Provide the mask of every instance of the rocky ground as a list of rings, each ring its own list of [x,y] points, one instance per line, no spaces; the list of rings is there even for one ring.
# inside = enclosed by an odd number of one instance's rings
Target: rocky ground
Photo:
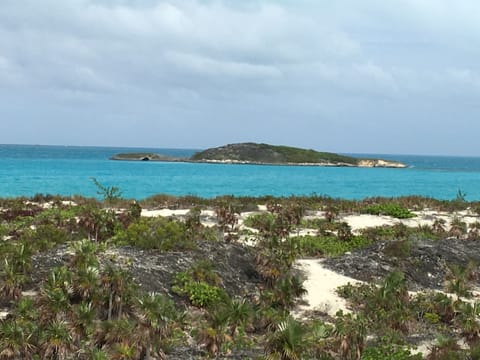
[[[216,271],[222,280],[222,285],[229,294],[239,296],[255,296],[258,292],[259,276],[254,267],[254,259],[250,249],[238,244],[230,244],[204,241],[198,243],[198,248],[190,251],[161,253],[153,250],[143,250],[131,247],[117,247],[109,248],[102,257],[103,264],[112,262],[121,267],[128,270],[136,284],[144,291],[162,293],[174,299],[179,305],[184,306],[191,312],[200,311],[199,309],[189,306],[184,299],[172,292],[171,287],[174,275],[179,272],[187,270],[195,261],[208,259],[214,262]],[[31,289],[28,293],[35,295],[41,283],[53,267],[65,264],[71,259],[67,246],[60,246],[54,251],[33,256],[33,273],[30,285]],[[203,358],[207,354],[192,340],[188,345],[172,348],[168,354],[169,359],[187,360]],[[263,348],[253,348],[249,350],[236,350],[220,359],[240,359],[257,358],[263,355]]]
[[[402,257],[391,255],[392,247],[396,243],[388,242],[381,242],[375,243],[363,249],[338,257],[326,259],[323,263],[329,268],[339,273],[361,281],[374,282],[384,277],[389,273],[395,270],[400,270],[405,273],[410,290],[415,291],[429,289],[442,290],[447,273],[451,265],[466,266],[471,261],[480,265],[480,241],[474,240],[461,240],[449,238],[443,240],[411,242]],[[479,279],[477,278],[472,285],[476,287],[480,287]],[[398,243],[398,246],[405,246],[405,244]]]
[[[332,320],[337,310],[347,309],[346,301],[338,297],[335,291],[337,286],[344,285],[350,281],[378,282],[394,270],[400,270],[406,275],[409,291],[444,290],[445,280],[452,266],[466,267],[469,263],[480,264],[480,241],[450,238],[446,234],[443,240],[398,240],[380,241],[361,249],[336,257],[317,259],[301,259],[297,261],[298,269],[305,274],[305,285],[310,292],[303,301],[299,303],[299,318],[306,315],[327,321]],[[230,295],[254,298],[258,295],[260,278],[255,268],[254,252],[252,247],[241,242],[235,243],[228,243],[216,241],[199,241],[195,250],[176,252],[162,252],[154,250],[147,250],[126,246],[109,247],[101,256],[102,265],[112,263],[127,270],[142,290],[166,294],[191,311],[201,311],[188,305],[185,300],[171,291],[174,275],[190,268],[196,261],[208,259],[215,264],[215,269],[222,281],[221,285]],[[27,287],[30,294],[34,295],[53,267],[65,264],[72,258],[68,246],[62,245],[50,251],[33,256],[33,269],[31,278]],[[342,217],[356,233],[369,225],[371,227],[403,223],[412,227],[430,223],[437,218],[429,214],[419,214],[415,220],[401,220],[379,216],[354,214]],[[182,360],[202,358],[205,354],[193,340],[187,345],[170,350],[169,358]],[[261,357],[263,349],[254,347],[247,352],[237,351],[223,357],[225,359],[240,359]],[[165,210],[144,211],[143,216],[172,216],[184,218],[189,210]],[[215,226],[216,218],[211,210],[202,212],[201,222],[207,226]],[[478,217],[464,215],[463,219],[468,222],[478,221]],[[474,289],[480,289],[480,282],[478,276],[472,283]],[[238,218],[241,226],[249,213]],[[306,233],[315,233],[316,229],[302,229]],[[442,214],[447,223],[453,216]],[[310,217],[323,217],[323,212]]]
[[[171,291],[171,286],[174,274],[187,270],[195,261],[208,259],[214,262],[216,270],[222,280],[222,285],[228,293],[240,296],[255,293],[259,278],[254,266],[253,255],[249,249],[238,244],[231,244],[205,241],[198,243],[198,249],[188,251],[163,253],[155,250],[143,250],[129,246],[109,248],[102,257],[104,263],[111,262],[129,271],[135,283],[139,285],[142,290],[149,292],[156,292],[175,296]],[[53,267],[62,265],[69,261],[70,255],[66,246],[62,246],[53,251],[33,256],[33,272],[31,286],[35,290]]]

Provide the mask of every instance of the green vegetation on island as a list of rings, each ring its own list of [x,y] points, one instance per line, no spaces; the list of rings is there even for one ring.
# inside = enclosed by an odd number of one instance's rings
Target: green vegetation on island
[[[199,160],[242,161],[258,163],[270,163],[274,164],[293,163],[327,163],[338,164],[343,163],[352,165],[356,165],[358,161],[357,158],[326,152],[320,152],[309,149],[304,149],[286,146],[278,146],[266,144],[248,143],[242,143],[238,144],[232,144],[216,148],[212,148],[196,153],[190,158],[193,160]]]
[[[293,147],[253,143],[237,143],[208,149],[195,153],[189,158],[174,158],[156,154],[129,153],[125,154],[118,154],[112,157],[113,160],[138,160],[171,161],[207,162],[243,164],[241,163],[254,164],[304,165],[331,166],[347,166],[370,167],[389,167],[402,168],[407,166],[403,163],[379,159],[364,159],[328,152],[321,152],[310,149],[305,149]]]

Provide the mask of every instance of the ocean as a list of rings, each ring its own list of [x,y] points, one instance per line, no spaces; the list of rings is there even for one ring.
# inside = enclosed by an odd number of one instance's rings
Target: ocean
[[[306,195],[314,194],[347,199],[361,199],[374,196],[393,197],[408,195],[419,195],[442,199],[454,199],[459,189],[465,194],[468,201],[480,200],[480,157],[457,157],[373,154],[350,154],[355,156],[381,158],[402,161],[410,166],[404,169],[285,166],[273,166],[183,163],[143,162],[113,161],[109,160],[112,155],[123,152],[153,152],[173,156],[190,156],[195,149],[168,149],[21,145],[0,145],[0,197],[32,196],[37,194],[81,195],[90,197],[98,196],[92,178],[96,178],[102,185],[118,187],[125,198],[142,199],[156,194],[193,195],[210,198],[220,195],[252,196],[271,195],[275,196]]]

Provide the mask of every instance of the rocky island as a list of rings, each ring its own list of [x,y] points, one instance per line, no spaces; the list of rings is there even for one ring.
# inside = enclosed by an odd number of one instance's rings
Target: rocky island
[[[305,149],[293,147],[254,143],[238,143],[212,148],[195,153],[189,158],[174,158],[157,154],[134,153],[118,154],[112,157],[111,160],[160,161],[175,161],[211,163],[246,164],[270,165],[334,166],[357,167],[377,167],[404,168],[407,166],[401,162],[379,159],[365,159],[359,158],[327,152],[321,152],[310,149]]]

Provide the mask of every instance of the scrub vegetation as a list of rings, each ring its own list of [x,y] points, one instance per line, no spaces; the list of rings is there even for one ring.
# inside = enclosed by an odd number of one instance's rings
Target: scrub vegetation
[[[118,189],[108,188],[96,182],[103,200],[37,194],[31,198],[0,199],[0,310],[5,312],[0,321],[0,359],[186,359],[190,358],[317,359],[476,359],[480,351],[480,304],[472,297],[478,274],[477,264],[447,264],[444,287],[451,295],[436,291],[408,292],[408,270],[417,261],[411,253],[420,241],[478,241],[478,226],[468,226],[457,218],[448,228],[440,222],[428,226],[410,227],[400,224],[353,231],[341,218],[342,214],[379,214],[400,219],[411,218],[416,210],[430,210],[479,213],[480,203],[454,200],[444,201],[421,197],[373,198],[357,201],[333,199],[325,196],[240,198],[225,196],[212,199],[158,195],[139,202],[123,199]],[[334,317],[314,312],[305,317],[295,317],[295,311],[305,291],[303,274],[295,267],[296,260],[303,257],[331,259],[379,245],[383,257],[394,259],[397,266],[375,281],[358,285],[349,284],[337,290],[348,302],[352,312],[338,312]],[[418,334],[427,334],[438,338],[429,354],[415,354],[411,338]],[[141,217],[142,209],[191,209],[183,217]],[[207,227],[201,210],[210,210],[214,221]],[[240,222],[240,213],[254,211]],[[267,210],[258,211],[258,204],[265,205]]]

